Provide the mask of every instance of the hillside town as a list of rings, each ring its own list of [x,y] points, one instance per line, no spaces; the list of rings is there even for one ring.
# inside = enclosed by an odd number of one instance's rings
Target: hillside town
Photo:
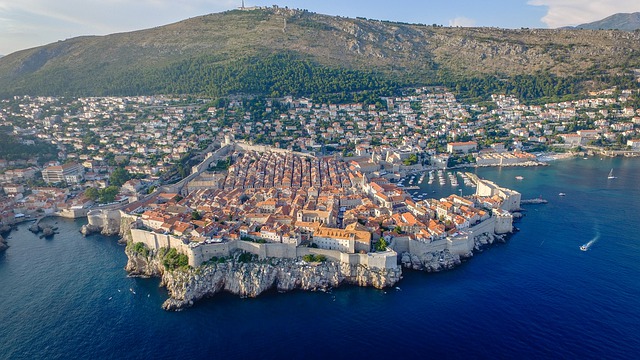
[[[3,130],[15,146],[3,150],[7,154],[0,159],[0,178],[3,190],[0,208],[3,223],[10,223],[25,216],[59,215],[71,217],[83,216],[92,208],[107,204],[124,204],[140,200],[165,185],[174,183],[192,173],[192,166],[214,151],[229,144],[264,145],[286,153],[235,153],[211,165],[211,174],[200,174],[199,182],[215,184],[211,189],[198,188],[198,182],[191,182],[188,201],[196,201],[196,191],[232,191],[236,189],[289,188],[286,195],[252,193],[240,194],[259,202],[285,197],[291,206],[301,190],[322,198],[323,211],[341,209],[340,201],[328,196],[335,189],[358,187],[365,191],[373,179],[384,179],[392,185],[407,175],[415,172],[466,166],[510,166],[539,164],[551,152],[573,152],[603,156],[636,156],[640,148],[640,109],[630,105],[638,94],[629,90],[612,89],[591,93],[585,99],[540,105],[524,105],[511,96],[494,95],[491,102],[469,105],[458,101],[453,94],[442,88],[419,88],[404,96],[382,98],[374,104],[318,104],[309,99],[287,97],[279,99],[217,99],[175,98],[162,96],[82,98],[18,97],[0,102],[0,118]],[[219,218],[238,215],[233,208],[222,206]],[[311,211],[318,209],[301,196],[298,207]],[[369,206],[367,201],[355,200],[345,208]],[[264,171],[271,167],[285,170],[279,174]],[[394,191],[383,192],[395,198],[404,196]],[[355,194],[337,192],[334,197],[348,197]],[[286,208],[279,213],[290,215],[292,210]],[[267,224],[265,232],[276,224]],[[389,185],[376,180],[378,186]],[[19,152],[24,146],[31,150]]]

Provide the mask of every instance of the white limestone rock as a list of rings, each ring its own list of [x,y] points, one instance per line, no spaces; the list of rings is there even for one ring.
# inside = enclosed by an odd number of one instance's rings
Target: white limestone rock
[[[347,284],[384,288],[392,286],[401,279],[401,268],[383,269],[370,268],[362,265],[352,265],[331,261],[309,264],[293,259],[269,259],[262,261],[240,262],[237,256],[222,263],[207,264],[194,269],[178,269],[171,271],[166,271],[154,251],[147,256],[135,253],[128,247],[126,251],[129,258],[126,269],[132,276],[161,276],[161,285],[167,287],[170,297],[162,306],[167,310],[177,310],[192,306],[195,301],[224,291],[244,297],[255,297],[270,289],[276,289],[282,292],[296,289],[316,291]]]

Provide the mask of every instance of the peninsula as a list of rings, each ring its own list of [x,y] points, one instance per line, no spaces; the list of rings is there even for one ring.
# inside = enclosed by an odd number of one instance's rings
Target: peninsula
[[[382,174],[374,166],[364,169],[334,157],[318,157],[279,149],[229,142],[194,169],[194,174],[185,181],[166,187],[149,198],[130,204],[119,210],[92,210],[88,215],[90,228],[101,229],[110,226],[127,240],[126,253],[129,259],[126,269],[131,275],[159,276],[171,295],[162,307],[173,310],[191,306],[198,299],[226,291],[245,297],[254,297],[269,289],[285,290],[323,290],[345,284],[383,288],[393,286],[401,279],[402,267],[427,271],[436,271],[453,268],[479,248],[505,236],[513,230],[513,211],[520,209],[520,194],[468,173],[464,175],[477,185],[476,195],[466,197],[454,195],[439,199],[416,199],[396,183],[391,182],[395,173]],[[222,161],[230,165],[223,171],[214,171]]]

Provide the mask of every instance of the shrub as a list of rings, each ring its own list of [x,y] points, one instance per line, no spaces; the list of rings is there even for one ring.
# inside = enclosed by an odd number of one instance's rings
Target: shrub
[[[128,244],[129,249],[134,253],[137,254],[147,257],[149,254],[149,250],[145,245],[145,244],[141,242],[133,243],[132,242]]]
[[[189,267],[187,255],[181,254],[178,253],[175,248],[171,248],[165,254],[162,261],[165,269],[170,270],[174,270],[178,268],[187,268]]]
[[[253,254],[244,252],[245,253],[240,254],[239,258],[238,256],[238,261],[244,263],[250,262],[253,261],[254,257],[254,255]]]
[[[309,255],[303,255],[303,260],[307,262],[324,262],[327,260],[326,256],[322,255],[307,254]]]

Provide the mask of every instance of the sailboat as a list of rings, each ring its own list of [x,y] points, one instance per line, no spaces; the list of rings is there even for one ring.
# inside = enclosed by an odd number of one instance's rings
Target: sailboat
[[[616,179],[617,177],[613,175],[613,168],[612,168],[607,178],[610,179]]]

